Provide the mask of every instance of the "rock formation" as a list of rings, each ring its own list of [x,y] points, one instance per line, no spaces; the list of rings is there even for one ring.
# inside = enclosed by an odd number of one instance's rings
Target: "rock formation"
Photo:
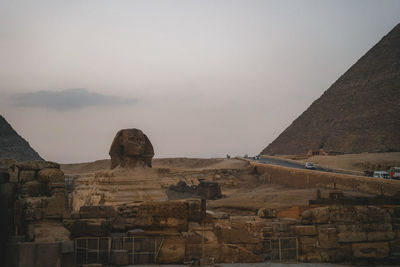
[[[153,147],[150,141],[146,135],[142,131],[138,129],[123,129],[118,132],[115,137],[113,141],[110,149],[109,154],[111,158],[111,169],[119,166],[127,168],[133,168],[139,166],[146,166],[151,167],[152,165],[151,161],[154,155]]]
[[[332,151],[352,153],[371,152],[383,152],[400,151],[400,104],[400,23],[369,51],[344,74],[318,99],[264,150],[260,154],[305,154],[310,150],[317,150],[322,149],[326,152]]]
[[[5,118],[0,115],[0,158],[7,158],[21,160],[43,160],[36,151],[32,149],[28,142],[21,137],[11,126],[5,119]]]

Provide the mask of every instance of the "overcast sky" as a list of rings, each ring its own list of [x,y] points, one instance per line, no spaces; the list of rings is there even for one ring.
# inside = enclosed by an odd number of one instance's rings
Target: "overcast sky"
[[[342,74],[397,24],[400,23],[400,0],[288,1],[216,1],[99,1],[32,1],[0,0],[0,112],[20,135],[45,159],[65,163],[90,161],[106,158],[114,135],[121,128],[139,128],[145,132],[153,144],[157,157],[223,157],[228,153],[232,155],[257,154],[271,142]]]

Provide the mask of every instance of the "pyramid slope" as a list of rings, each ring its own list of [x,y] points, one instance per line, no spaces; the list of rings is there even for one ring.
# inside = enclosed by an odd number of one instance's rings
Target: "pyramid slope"
[[[5,118],[0,115],[0,158],[7,158],[21,160],[43,160],[36,151],[32,149],[28,142],[19,135],[18,134],[5,119]]]
[[[384,37],[346,72],[318,99],[269,145],[260,154],[306,154],[309,150],[322,149],[326,151],[333,151],[349,153],[400,151],[400,23]]]

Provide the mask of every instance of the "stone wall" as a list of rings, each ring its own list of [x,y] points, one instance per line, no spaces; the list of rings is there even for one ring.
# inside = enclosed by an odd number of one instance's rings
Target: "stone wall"
[[[400,216],[400,206],[381,208],[373,206],[327,206],[314,208],[303,212],[301,220],[301,225],[296,227],[299,240],[300,256],[300,261],[315,262],[339,262],[384,263],[393,263],[400,262]]]
[[[69,216],[66,204],[64,175],[58,164],[52,162],[38,161],[33,161],[19,162],[12,160],[0,160],[1,175],[2,179],[0,184],[2,213],[1,217],[6,219],[2,221],[2,229],[7,229],[6,237],[1,241],[8,242],[7,247],[4,251],[7,251],[6,261],[6,266],[56,266],[57,263],[61,266],[71,266],[73,263],[73,251],[67,251],[64,243],[70,239],[70,233],[63,225],[62,219]],[[69,246],[73,248],[73,244],[69,242]]]
[[[400,192],[400,182],[395,180],[388,180],[366,177],[333,173],[296,169],[252,162],[251,163],[258,175],[262,175],[267,183],[276,184],[298,188],[333,188],[333,184],[336,184],[337,189],[344,190],[360,191],[377,195],[381,195],[383,193],[388,196],[393,196]]]

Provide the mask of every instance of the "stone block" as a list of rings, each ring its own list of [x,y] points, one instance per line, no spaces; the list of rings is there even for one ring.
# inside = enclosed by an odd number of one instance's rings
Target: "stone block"
[[[395,239],[397,240],[393,240],[388,243],[390,243],[391,255],[399,255],[400,257],[400,239]]]
[[[41,185],[39,181],[34,180],[32,181],[26,182],[23,184],[22,185],[20,190],[21,194],[28,196],[33,197],[39,196],[41,193]]]
[[[339,206],[332,206],[331,209],[330,218],[330,222],[337,224],[350,224],[354,222],[355,221],[356,211],[354,207],[352,206],[343,206],[337,205]]]
[[[66,199],[64,195],[57,195],[49,198],[45,198],[43,202],[43,218],[50,219],[62,219],[66,209]]]
[[[320,262],[322,261],[322,257],[321,257],[320,253],[315,252],[311,252],[299,256],[299,261],[304,262]]]
[[[388,223],[372,223],[368,224],[363,224],[362,227],[366,232],[392,232],[393,230],[392,224]]]
[[[339,233],[338,234],[338,242],[342,243],[351,242],[360,242],[367,241],[367,236],[365,232],[341,232]]]
[[[32,170],[21,170],[19,173],[19,182],[22,183],[26,182],[33,181],[36,179],[36,171]]]
[[[60,247],[61,245],[61,253],[65,254],[66,253],[73,253],[74,251],[74,241],[72,240],[67,240],[62,242],[61,241]]]
[[[295,231],[297,235],[302,236],[312,236],[317,234],[316,228],[315,226],[307,225],[298,225],[300,226],[295,226]]]
[[[263,218],[276,218],[277,216],[277,211],[275,209],[269,208],[260,208],[257,213],[258,217]]]
[[[110,259],[110,263],[114,265],[120,266],[124,266],[129,264],[128,257],[128,251],[126,250],[112,250],[111,252]]]
[[[23,161],[19,162],[16,162],[14,166],[20,170],[40,170],[46,168],[54,168],[59,169],[60,167],[61,166],[57,163],[46,161]]]
[[[356,258],[375,258],[379,259],[387,257],[389,254],[390,250],[388,242],[369,242],[367,243],[354,243],[352,244],[353,254]]]
[[[110,221],[109,221],[102,219],[97,219],[85,220],[81,219],[81,220],[74,221],[67,225],[66,226],[71,233],[72,236],[75,237],[91,236],[100,237],[108,236],[109,232]]]
[[[312,223],[319,224],[327,223],[329,222],[330,214],[330,208],[328,207],[317,207],[319,208],[315,208],[308,210],[304,211],[301,216],[301,223],[304,224],[308,224]]]
[[[175,236],[166,236],[163,243],[161,248],[160,251],[158,259],[158,263],[163,264],[170,264],[183,263],[183,262],[185,255],[185,240],[183,236],[179,235]]]
[[[17,256],[18,254],[17,260],[18,264],[15,266],[22,267],[28,267],[35,266],[36,252],[36,243],[26,242],[24,243],[19,243],[18,247],[17,248]]]
[[[45,183],[64,183],[65,181],[64,173],[60,170],[55,168],[43,168],[45,169],[41,169],[38,173],[38,178],[40,182]]]
[[[395,233],[391,231],[392,232],[369,232],[367,233],[367,237],[368,241],[384,241],[391,240],[395,238]]]
[[[111,218],[116,216],[117,214],[113,207],[111,206],[82,206],[80,209],[79,213],[81,218],[85,219],[94,218]]]
[[[48,267],[52,267],[57,266],[60,262],[61,261],[60,256],[61,256],[60,249],[60,244],[57,242],[53,243],[35,243],[36,245],[36,262],[35,266]]]
[[[330,249],[335,248],[339,246],[337,232],[336,228],[330,227],[322,227],[318,229],[318,247],[321,248]]]
[[[315,251],[317,240],[315,237],[303,236],[298,238],[299,244],[299,249],[300,253],[307,253]]]
[[[24,219],[28,221],[34,221],[41,220],[42,218],[42,212],[43,200],[46,198],[40,197],[27,197],[29,198],[24,198],[21,200],[21,204],[23,208],[23,211]]]

